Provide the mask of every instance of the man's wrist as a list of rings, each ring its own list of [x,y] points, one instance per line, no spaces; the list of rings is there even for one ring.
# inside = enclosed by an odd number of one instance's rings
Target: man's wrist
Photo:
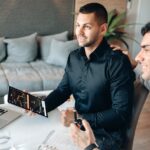
[[[99,148],[95,143],[93,143],[89,145],[83,150],[99,150]]]

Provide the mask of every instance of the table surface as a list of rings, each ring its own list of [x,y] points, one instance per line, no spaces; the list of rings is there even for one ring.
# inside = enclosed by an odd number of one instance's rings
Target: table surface
[[[48,118],[42,116],[37,114],[30,116],[29,114],[25,113],[25,110],[11,104],[1,104],[0,106],[4,106],[4,107],[12,109],[18,111],[22,113],[22,116],[5,127],[1,129],[0,130],[9,132],[14,145],[24,145],[24,149],[18,149],[21,150],[37,150],[39,146],[45,139],[50,131],[54,130],[54,132],[52,136],[48,139],[47,143],[48,145],[56,147],[56,149],[54,150],[78,150],[78,149],[74,144],[71,139],[70,136],[69,128],[63,126],[60,121],[60,110],[56,109],[48,113]],[[65,103],[65,107],[67,107],[66,105]],[[69,105],[70,106],[73,104]],[[62,110],[62,105],[61,108]]]

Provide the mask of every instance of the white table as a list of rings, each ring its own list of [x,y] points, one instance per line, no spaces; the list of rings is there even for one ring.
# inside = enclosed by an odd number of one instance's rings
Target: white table
[[[21,149],[18,150],[37,150],[39,145],[43,142],[46,137],[51,130],[55,130],[54,134],[50,137],[47,143],[47,144],[58,147],[57,148],[57,150],[78,150],[77,148],[73,143],[70,138],[69,128],[63,126],[60,121],[60,111],[57,109],[54,110],[48,113],[49,117],[48,118],[41,116],[37,114],[33,116],[29,116],[29,114],[25,113],[24,109],[18,107],[10,104],[1,104],[5,107],[7,107],[13,109],[22,113],[22,116],[7,126],[0,130],[9,131],[14,144],[16,145],[25,144],[25,147],[27,148]]]

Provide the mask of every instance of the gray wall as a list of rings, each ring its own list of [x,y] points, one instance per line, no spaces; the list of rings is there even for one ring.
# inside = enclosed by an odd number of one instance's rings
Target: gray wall
[[[128,10],[128,22],[131,23],[137,23],[137,25],[127,31],[131,33],[131,36],[133,36],[133,38],[140,42],[142,38],[140,31],[141,31],[141,28],[145,23],[150,22],[150,12],[149,8],[150,4],[150,0],[131,0],[131,6]],[[136,44],[138,43],[132,42],[130,40],[129,44],[130,42],[130,51],[132,55],[132,56],[134,59],[136,55],[140,50],[140,45]]]
[[[68,30],[71,32],[73,31],[73,22],[74,18],[73,14],[74,8],[74,0],[0,0],[0,36],[11,37],[17,37],[26,35],[30,34],[34,32],[37,32],[43,35],[47,34],[51,34],[58,33],[63,31]]]

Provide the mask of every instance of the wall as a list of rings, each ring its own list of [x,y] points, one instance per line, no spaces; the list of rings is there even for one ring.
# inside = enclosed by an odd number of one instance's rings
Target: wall
[[[133,23],[137,23],[137,24],[134,28],[130,30],[133,36],[133,38],[140,42],[142,38],[141,33],[140,34],[141,28],[145,23],[150,22],[150,16],[149,14],[150,10],[149,12],[150,1],[148,0],[132,0],[131,8],[128,11],[128,20],[129,18],[128,22]],[[136,55],[140,50],[140,45],[139,45],[134,42],[130,43],[130,45],[131,49],[130,49],[133,59]]]
[[[68,30],[71,32],[73,31],[74,16],[72,12],[74,11],[74,0],[0,0],[0,36],[11,37],[18,37],[30,34],[34,32],[37,32],[41,34],[53,34]]]
[[[126,5],[127,1],[125,0],[76,0],[75,5],[75,11],[78,12],[79,8],[83,5],[87,3],[93,2],[97,2],[103,4],[106,8],[108,11],[109,11],[115,8],[120,12],[124,11],[125,9],[126,11]]]

